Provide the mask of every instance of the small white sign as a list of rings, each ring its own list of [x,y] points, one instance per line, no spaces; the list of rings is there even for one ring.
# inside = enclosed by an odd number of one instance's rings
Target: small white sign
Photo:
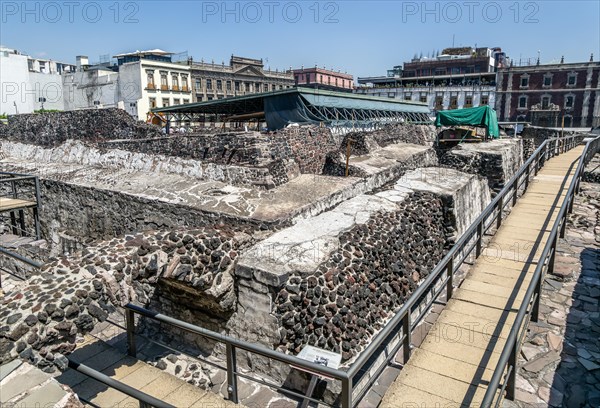
[[[342,357],[341,354],[336,353],[309,345],[306,345],[297,356],[298,357],[305,360],[335,369],[338,369],[340,365]]]

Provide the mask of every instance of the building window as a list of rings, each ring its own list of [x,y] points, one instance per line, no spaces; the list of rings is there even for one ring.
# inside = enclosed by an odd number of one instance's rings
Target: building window
[[[473,105],[473,96],[471,95],[466,95],[465,98],[465,102],[464,107],[472,107]]]
[[[548,109],[550,105],[550,96],[543,96],[541,99],[541,108],[544,109]]]
[[[458,105],[458,97],[456,96],[451,96],[450,99],[450,104],[449,108],[452,109],[457,109]]]
[[[148,72],[147,75],[147,88],[150,89],[155,89],[154,79],[154,75],[153,72]]]
[[[163,107],[167,107],[170,106],[169,103],[169,99],[167,98],[163,98],[162,101],[162,105]]]
[[[567,86],[571,86],[571,87],[576,85],[576,81],[577,75],[576,73],[569,73],[568,75],[567,82]]]
[[[443,108],[443,95],[437,95],[435,98],[435,109],[438,110],[442,110]]]
[[[229,81],[226,81],[226,89],[227,91],[231,91],[232,90],[232,86],[231,81],[227,80]]]
[[[161,90],[168,90],[168,83],[167,74],[161,74]]]
[[[212,95],[208,95],[207,98],[208,102],[209,101],[213,100],[213,96]]]
[[[202,88],[201,81],[200,79],[196,79],[195,82],[196,89],[199,90]]]
[[[565,98],[565,109],[572,109],[574,106],[574,96],[572,95],[567,95]]]
[[[529,77],[527,76],[523,76],[525,77],[521,77],[520,82],[520,87],[523,88],[527,88],[529,84]]]
[[[254,86],[254,92],[257,93],[255,92],[260,92],[260,83],[255,83]]]
[[[250,92],[250,83],[246,82],[244,84],[245,88],[245,92]]]
[[[412,93],[405,93],[404,96],[404,100],[407,101],[411,101],[412,99]]]
[[[266,82],[263,86],[263,88],[264,92],[268,92],[269,90],[269,84],[266,84]]]
[[[427,94],[425,93],[421,93],[420,96],[420,102],[425,103],[427,103]]]
[[[543,86],[546,87],[550,87],[552,84],[552,76],[550,75],[545,75],[543,79]]]
[[[173,105],[179,105],[180,103],[180,99],[176,98],[174,98],[173,101]]]
[[[526,109],[527,107],[527,96],[520,96],[519,98],[518,107],[521,109]]]
[[[223,89],[222,84],[222,80],[216,80],[216,87],[218,91],[222,91]]]
[[[176,91],[179,90],[179,84],[178,77],[177,75],[173,75],[172,78],[172,89]]]
[[[234,87],[235,85],[235,91],[240,91],[240,83],[239,81],[235,81]]]
[[[480,105],[488,105],[489,103],[489,95],[485,94],[482,94],[480,100]]]
[[[212,92],[212,79],[207,79],[206,82],[206,88],[207,90],[211,90]]]
[[[189,91],[188,90],[188,80],[187,76],[182,76],[182,90],[185,92]]]
[[[203,95],[198,95],[197,97],[197,101],[203,101]]]
[[[149,98],[149,103],[150,109],[156,108],[156,98]]]
[[[311,80],[311,76],[310,74],[306,74],[306,84],[310,84]]]

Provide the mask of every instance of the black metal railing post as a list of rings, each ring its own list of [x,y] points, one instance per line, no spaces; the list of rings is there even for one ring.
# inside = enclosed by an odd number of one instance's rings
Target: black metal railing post
[[[484,223],[483,219],[482,219],[477,226],[477,232],[476,253],[476,259],[477,257],[478,259],[481,254],[482,250],[483,228],[483,223]]]
[[[517,369],[518,359],[518,345],[516,341],[512,348],[512,350],[508,362],[509,371],[507,379],[506,394],[506,398],[510,400],[514,400],[515,396],[516,380]]]
[[[519,177],[517,177],[514,183],[513,188],[512,206],[513,208],[516,204],[517,202],[519,183]]]
[[[404,338],[403,343],[403,356],[404,360],[403,361],[405,365],[410,358],[411,352],[410,346],[411,342],[411,336],[410,319],[411,313],[409,309],[402,319],[402,330]]]
[[[135,358],[137,353],[136,347],[135,334],[135,315],[133,310],[129,309],[125,309],[126,324],[127,334],[127,354]]]
[[[454,261],[453,257],[451,257],[448,262],[447,267],[447,274],[448,278],[446,292],[447,302],[450,300],[453,294],[453,278],[454,270],[453,265]]]
[[[503,200],[503,196],[501,196],[499,197],[498,206],[498,212],[496,222],[496,228],[498,229],[501,227],[503,210],[504,203]]]
[[[36,238],[37,240],[41,240],[40,222],[39,217],[39,212],[41,200],[41,195],[40,191],[39,178],[35,176],[35,189],[36,205],[33,210],[34,222]]]
[[[237,365],[236,352],[235,348],[232,344],[228,343],[226,345],[227,373],[227,380],[228,384],[227,389],[228,395],[228,399],[232,401],[233,403],[238,404],[237,370]]]
[[[353,408],[353,390],[352,377],[346,378],[341,380],[342,388],[341,399],[342,397],[341,404],[342,408]]]

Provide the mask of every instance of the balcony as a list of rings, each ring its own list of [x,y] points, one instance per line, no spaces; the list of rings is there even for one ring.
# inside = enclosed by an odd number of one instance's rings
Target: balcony
[[[161,85],[161,88],[159,88],[163,91],[168,91],[169,89],[168,85]]]
[[[156,88],[155,89],[155,84],[153,83],[148,83],[146,89],[149,90],[155,90]]]
[[[187,86],[183,85],[185,86],[182,86],[181,91],[184,92],[190,92],[190,90]]]
[[[179,86],[177,85],[172,85],[172,86],[171,90],[174,91],[179,91]]]

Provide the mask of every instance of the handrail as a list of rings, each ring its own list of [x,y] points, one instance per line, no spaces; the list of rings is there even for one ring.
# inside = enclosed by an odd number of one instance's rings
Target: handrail
[[[42,263],[36,261],[28,258],[18,253],[10,251],[5,248],[1,246],[0,247],[0,254],[2,254],[16,259],[33,267],[37,268],[41,268],[42,264]]]
[[[161,408],[176,408],[176,407],[158,399],[126,384],[112,378],[96,370],[85,365],[74,361],[68,358],[68,367],[121,392],[138,400],[140,408],[148,408],[152,407]]]
[[[341,406],[345,408],[354,407],[353,401],[358,402],[377,378],[385,364],[376,369],[377,375],[372,376],[354,397],[354,379],[365,367],[380,347],[389,345],[389,338],[402,330],[402,335],[384,361],[387,365],[402,345],[405,362],[410,358],[411,332],[432,304],[441,294],[445,286],[448,301],[452,297],[454,271],[458,269],[468,256],[475,250],[475,258],[481,256],[483,235],[495,225],[499,227],[502,222],[503,210],[511,198],[513,204],[517,202],[519,188],[528,187],[532,171],[536,174],[546,159],[563,152],[575,146],[582,135],[571,135],[563,138],[548,139],[541,144],[498,194],[469,227],[423,282],[411,295],[393,317],[373,339],[369,345],[346,371],[315,364],[297,357],[224,335],[130,304],[125,305],[127,325],[128,349],[129,354],[135,356],[135,313],[195,333],[226,344],[228,390],[229,398],[237,404],[237,376],[235,351],[237,348],[301,368],[342,382]],[[433,295],[418,318],[411,322],[413,308],[423,305],[423,298],[433,291]],[[455,256],[465,252],[460,261],[455,263]],[[492,222],[486,223],[490,217]],[[434,287],[441,282],[439,288]],[[525,175],[525,180],[519,180]]]
[[[525,317],[528,313],[532,321],[537,321],[539,312],[539,301],[541,293],[542,276],[546,267],[551,273],[554,266],[554,259],[559,235],[563,239],[568,213],[572,212],[572,207],[575,195],[578,191],[584,168],[591,159],[600,149],[600,135],[586,143],[563,203],[559,211],[558,216],[549,235],[547,242],[539,259],[531,281],[524,296],[511,330],[505,344],[481,404],[481,408],[490,408],[507,365],[509,366],[503,387],[506,387],[510,399],[514,399],[514,391],[517,368],[517,359],[520,340],[519,331],[528,325],[523,325]],[[500,403],[501,398],[497,399],[496,407]]]

